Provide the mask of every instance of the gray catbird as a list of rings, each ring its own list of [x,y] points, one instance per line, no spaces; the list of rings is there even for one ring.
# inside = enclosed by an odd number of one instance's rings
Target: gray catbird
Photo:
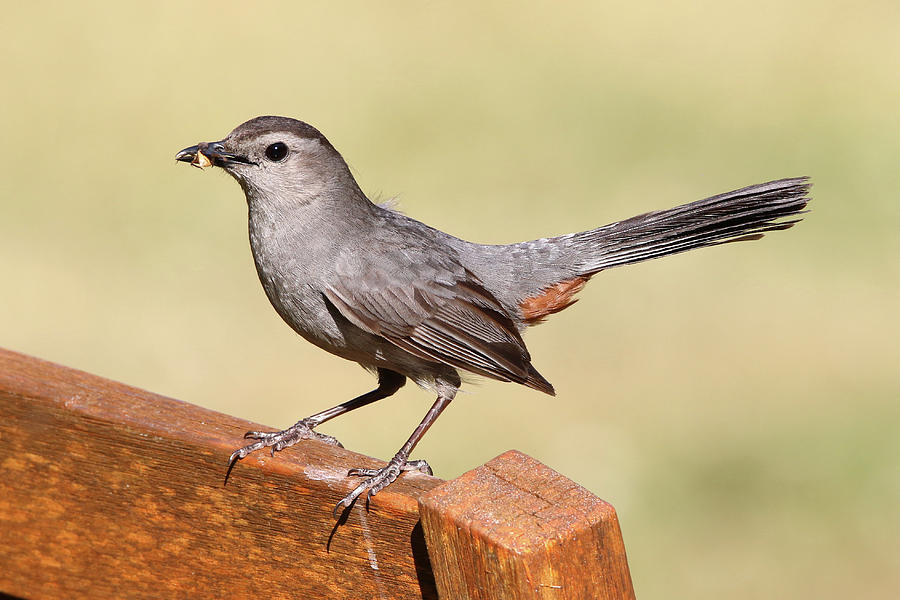
[[[266,115],[240,125],[221,141],[199,144],[180,151],[175,159],[199,166],[219,166],[240,183],[248,202],[250,243],[259,278],[274,309],[299,334],[317,346],[377,373],[378,388],[306,419],[281,432],[248,432],[244,438],[258,440],[234,452],[228,469],[255,450],[270,446],[273,453],[306,438],[338,445],[337,439],[313,431],[322,422],[394,394],[409,378],[438,397],[412,435],[383,469],[352,469],[349,474],[366,478],[334,508],[349,507],[366,489],[370,497],[394,481],[403,470],[431,472],[426,462],[408,460],[418,441],[455,396],[461,384],[460,371],[518,383],[552,395],[555,389],[533,366],[521,334],[524,329],[571,305],[587,280],[604,269],[731,241],[757,239],[765,232],[790,228],[807,204],[810,185],[806,177],[770,181],[670,209],[648,213],[588,231],[506,245],[484,245],[464,241],[369,200],[358,185],[341,155],[318,130],[302,121]]]

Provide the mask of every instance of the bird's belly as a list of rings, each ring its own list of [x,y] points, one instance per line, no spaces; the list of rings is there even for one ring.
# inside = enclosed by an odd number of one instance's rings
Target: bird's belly
[[[382,337],[367,332],[357,327],[344,318],[324,297],[316,287],[293,276],[289,280],[270,273],[260,275],[261,282],[272,305],[285,322],[306,340],[328,352],[359,364],[368,369],[385,368],[405,375],[421,386],[430,389],[434,387],[436,381],[455,381],[458,377],[452,367],[411,354]]]
[[[320,248],[306,248],[286,256],[278,251],[277,236],[260,234],[251,224],[251,245],[259,279],[271,304],[286,323],[306,340],[328,352],[359,364],[369,369],[386,368],[405,375],[424,387],[432,387],[435,381],[451,382],[459,380],[456,370],[447,365],[420,357],[410,353],[380,336],[367,332],[352,324],[325,298],[324,293],[329,284],[330,261],[319,254]]]

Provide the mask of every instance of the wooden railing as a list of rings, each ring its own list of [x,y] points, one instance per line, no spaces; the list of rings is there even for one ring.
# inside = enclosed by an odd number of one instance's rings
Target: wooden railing
[[[366,503],[360,500],[339,522],[332,518],[332,507],[355,483],[344,476],[349,466],[384,464],[374,459],[310,440],[272,457],[262,451],[241,462],[227,486],[223,486],[223,466],[245,430],[265,428],[229,416],[13,352],[0,350],[0,593],[20,598],[333,598],[554,599],[634,597],[621,534],[613,507],[527,455],[512,450],[450,482],[410,472]]]

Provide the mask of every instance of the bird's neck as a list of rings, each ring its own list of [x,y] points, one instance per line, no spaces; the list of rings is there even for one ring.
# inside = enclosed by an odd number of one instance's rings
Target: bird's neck
[[[327,260],[328,255],[352,238],[358,242],[368,238],[367,231],[373,225],[378,208],[370,202],[353,180],[351,185],[340,181],[320,182],[306,189],[269,190],[246,186],[245,191],[248,207],[250,242],[255,256],[288,251],[301,261],[304,255],[308,257],[316,256],[321,260]]]

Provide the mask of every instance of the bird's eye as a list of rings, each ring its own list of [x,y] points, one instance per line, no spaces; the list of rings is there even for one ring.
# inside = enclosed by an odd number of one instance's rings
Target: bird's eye
[[[288,155],[288,149],[287,145],[281,142],[277,142],[268,146],[265,151],[265,155],[270,161],[279,162],[283,160]]]

